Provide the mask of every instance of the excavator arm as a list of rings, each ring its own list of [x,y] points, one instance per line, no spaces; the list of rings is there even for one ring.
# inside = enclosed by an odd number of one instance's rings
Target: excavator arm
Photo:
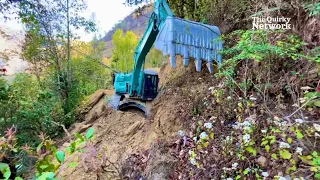
[[[148,26],[143,36],[136,49],[134,59],[134,70],[130,73],[119,73],[115,74],[114,81],[115,94],[110,104],[115,110],[122,106],[125,107],[131,106],[136,107],[146,112],[146,109],[140,104],[136,102],[130,102],[126,101],[121,104],[120,101],[127,99],[133,99],[142,101],[153,100],[156,96],[158,92],[158,77],[157,73],[143,70],[146,56],[154,44],[157,49],[162,51],[164,55],[170,55],[170,62],[172,67],[175,68],[175,55],[183,55],[184,59],[184,65],[188,67],[189,57],[194,57],[197,71],[201,71],[201,64],[202,60],[207,61],[208,70],[212,73],[212,63],[214,59],[220,65],[222,61],[221,55],[217,52],[222,49],[222,43],[219,39],[220,35],[220,31],[218,27],[204,24],[197,22],[189,21],[175,17],[166,0],[157,0],[154,6],[154,10],[149,20]]]
[[[134,68],[132,73],[127,75],[119,74],[119,80],[125,79],[128,82],[120,84],[115,84],[116,91],[123,93],[129,93],[131,97],[140,97],[142,89],[141,88],[141,84],[143,72],[142,70],[143,64],[144,66],[146,56],[152,47],[155,41],[160,30],[164,24],[167,17],[168,16],[174,17],[174,15],[167,3],[166,0],[159,0],[155,3],[154,10],[149,20],[148,26],[142,38],[137,47],[135,52],[135,56],[134,60],[135,60]],[[126,83],[130,82],[129,87]],[[116,81],[117,83],[117,76]]]

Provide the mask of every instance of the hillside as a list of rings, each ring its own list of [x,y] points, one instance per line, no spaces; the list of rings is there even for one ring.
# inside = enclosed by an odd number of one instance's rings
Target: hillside
[[[102,53],[95,43],[74,45],[80,49],[84,49],[88,53],[82,54],[71,54],[67,48],[57,48],[57,42],[67,47],[70,43],[53,39],[46,31],[47,27],[57,30],[64,30],[64,18],[57,20],[55,14],[47,17],[49,23],[43,20],[43,12],[48,12],[53,6],[60,10],[60,4],[41,5],[42,1],[35,2],[42,11],[27,13],[28,17],[38,21],[26,21],[32,28],[28,37],[28,60],[41,58],[48,63],[48,70],[42,76],[24,73],[17,75],[12,85],[0,78],[0,179],[71,180],[248,180],[299,180],[320,179],[320,19],[320,2],[309,2],[302,0],[272,1],[231,0],[221,1],[168,0],[170,7],[177,17],[184,18],[164,25],[158,39],[171,44],[163,45],[163,51],[169,50],[171,56],[161,57],[161,62],[154,69],[158,74],[159,80],[149,75],[110,76],[110,72],[95,58]],[[133,13],[120,22],[101,40],[106,42],[104,55],[108,57],[112,56],[112,36],[119,27],[125,32],[132,30],[140,37],[144,31],[150,14],[151,6],[137,20]],[[113,65],[120,66],[123,72],[134,53],[137,37],[129,32],[126,41],[121,41],[121,36],[114,41],[118,51],[112,57]],[[253,17],[264,19],[271,17],[275,21],[284,16],[291,21],[273,22],[265,29],[253,29]],[[145,108],[126,101],[126,96],[136,103],[142,97],[158,92],[152,101],[143,101]],[[161,13],[167,6],[159,1],[156,13]],[[113,110],[110,105],[120,100],[125,103]],[[211,67],[211,59],[219,60],[222,54],[222,62]],[[217,26],[219,30],[204,25],[194,22],[202,22]],[[271,29],[271,24],[275,27],[292,26],[290,29]],[[130,78],[136,77],[139,83],[125,82]],[[64,12],[56,11],[60,17],[66,17]],[[266,27],[266,22],[259,22],[259,27]],[[20,6],[24,13],[29,7]],[[148,117],[144,116],[143,110],[148,110]],[[185,20],[193,20],[184,26]],[[221,37],[222,41],[215,41]],[[36,72],[43,72],[36,68]],[[42,48],[45,43],[48,47]],[[150,50],[149,57],[153,54]]]
[[[130,31],[132,31],[141,38],[148,24],[149,18],[152,12],[152,7],[150,6],[141,11],[141,15],[137,17],[134,12],[129,15],[119,23],[114,26],[100,41],[106,42],[105,43],[105,49],[103,53],[104,56],[110,58],[112,55],[112,48],[113,46],[112,41],[112,37],[114,33],[115,33],[117,29],[121,29],[125,32]]]

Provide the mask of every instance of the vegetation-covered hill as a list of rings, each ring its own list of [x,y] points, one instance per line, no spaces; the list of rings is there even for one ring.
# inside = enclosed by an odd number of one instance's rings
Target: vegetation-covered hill
[[[112,55],[112,48],[114,47],[112,42],[112,38],[117,29],[122,29],[124,33],[131,31],[135,33],[139,38],[141,38],[147,27],[152,10],[152,7],[150,6],[139,12],[141,13],[138,17],[136,11],[132,13],[125,18],[117,24],[115,24],[113,28],[101,39],[99,40],[105,42],[105,50],[103,51],[103,55],[109,59]]]

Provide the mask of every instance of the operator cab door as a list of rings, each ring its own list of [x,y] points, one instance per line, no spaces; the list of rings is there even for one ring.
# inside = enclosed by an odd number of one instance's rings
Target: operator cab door
[[[144,76],[145,84],[144,82],[143,95],[143,99],[146,100],[154,100],[152,99],[156,98],[158,91],[158,77],[157,73],[156,75],[145,74]]]

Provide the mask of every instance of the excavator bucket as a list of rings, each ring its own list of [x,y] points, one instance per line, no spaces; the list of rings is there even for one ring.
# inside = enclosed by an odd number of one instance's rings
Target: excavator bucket
[[[195,65],[197,71],[201,71],[201,66],[203,60],[207,62],[207,66],[210,73],[214,72],[213,71],[213,60],[215,60],[219,66],[222,62],[222,57],[219,51],[222,50],[222,41],[220,38],[221,33],[218,27],[200,23],[198,22],[190,21],[174,17],[168,16],[161,30],[157,36],[155,43],[155,48],[162,51],[164,55],[170,55],[170,59],[171,67],[174,68],[176,67],[176,55],[182,55],[184,59],[184,66],[188,66],[190,57],[195,58]]]

